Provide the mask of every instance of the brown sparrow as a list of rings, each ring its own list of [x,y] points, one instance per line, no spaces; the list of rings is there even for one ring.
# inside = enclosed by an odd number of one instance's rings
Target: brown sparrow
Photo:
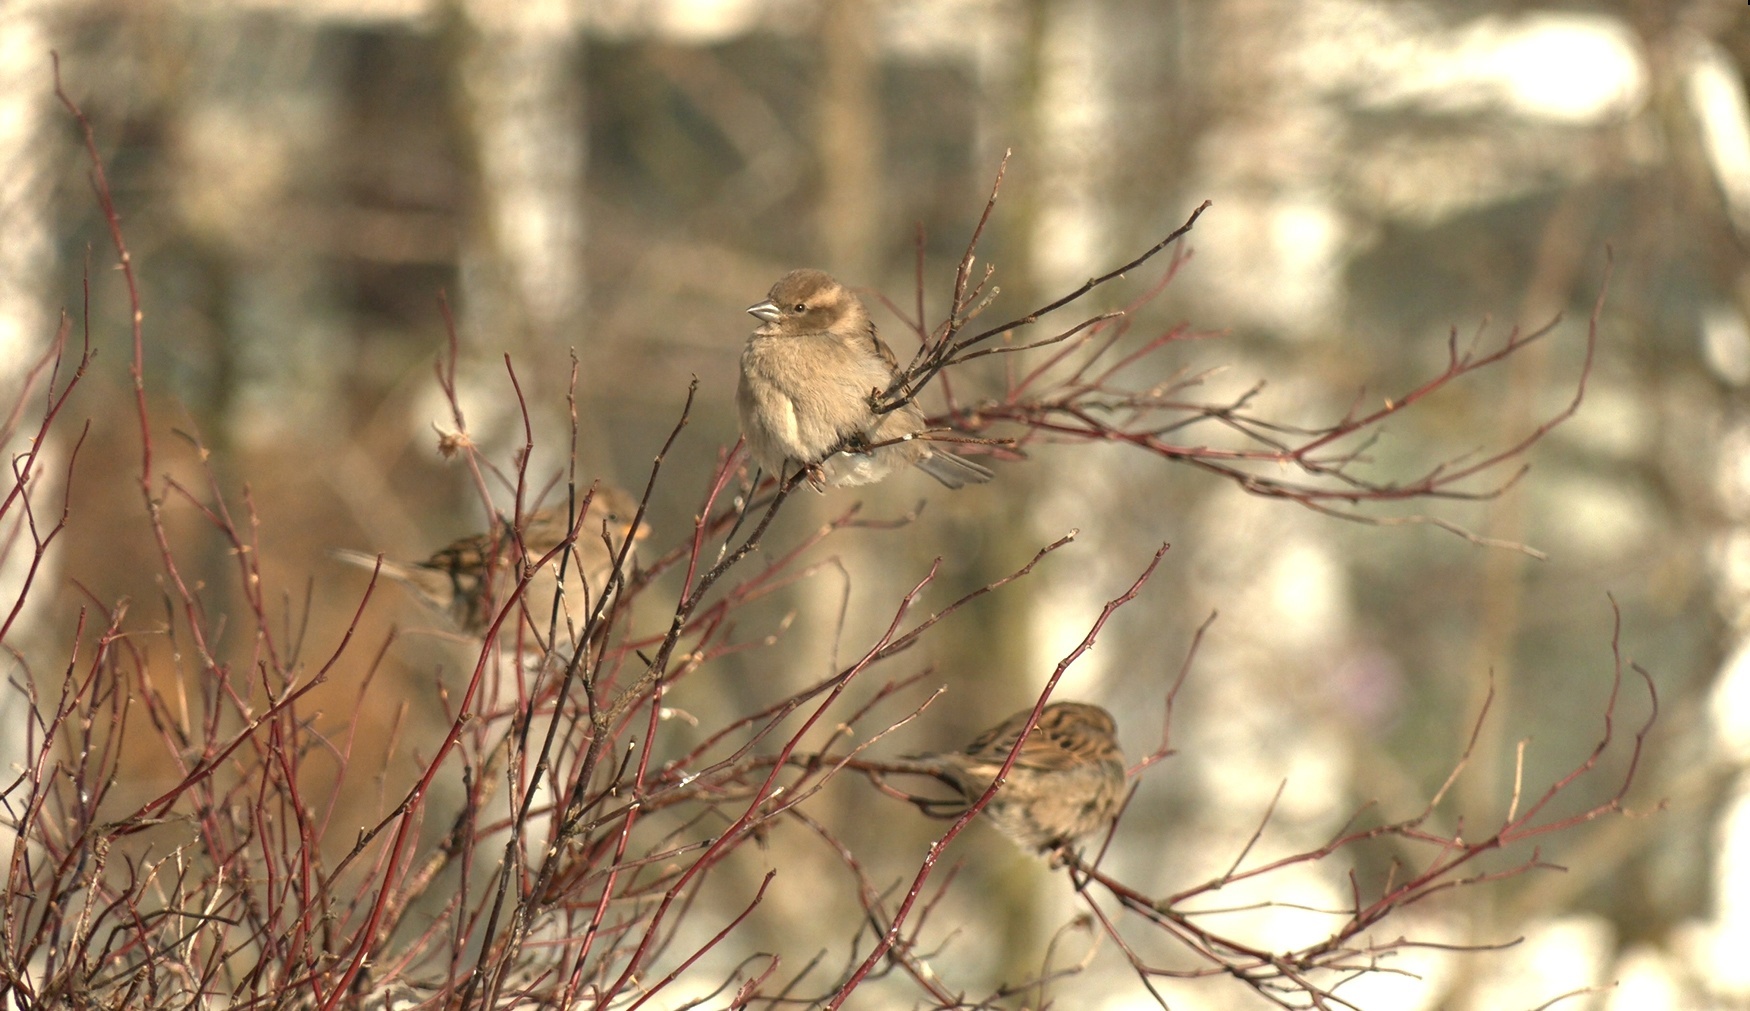
[[[1125,795],[1126,773],[1123,756],[1115,740],[1115,722],[1108,710],[1078,702],[1054,702],[1045,707],[1032,732],[1026,737],[1004,784],[981,811],[1002,831],[1025,848],[1045,854],[1104,827],[1115,817]],[[974,802],[992,784],[1033,710],[1028,706],[981,735],[959,752],[916,756],[913,760],[933,768],[940,778],[954,786],[966,803]]]
[[[383,559],[381,573],[408,588],[422,603],[449,616],[463,633],[482,635],[521,577],[520,566],[514,563],[516,534],[509,523],[501,523],[498,529],[458,539],[423,561],[409,564]],[[598,486],[567,558],[558,554],[532,574],[524,599],[534,624],[543,629],[555,594],[559,589],[558,568],[564,558],[565,574],[562,604],[565,618],[575,627],[584,625],[608,584],[615,557],[629,534],[635,543],[649,534],[648,525],[631,526],[639,501],[619,488]],[[522,561],[531,565],[563,542],[569,531],[569,514],[563,508],[535,510],[525,516],[522,528]],[[379,564],[377,555],[339,548],[332,553],[343,562],[373,569]],[[603,540],[604,525],[612,546]]]
[[[991,479],[989,469],[914,436],[925,431],[925,418],[914,402],[880,415],[873,406],[894,381],[898,366],[893,352],[877,335],[875,326],[860,298],[824,272],[800,268],[778,279],[765,299],[746,310],[761,321],[743,349],[737,399],[741,428],[753,458],[760,468],[778,477],[798,468],[819,468],[810,474],[833,486],[854,486],[876,482],[910,463],[951,489]]]

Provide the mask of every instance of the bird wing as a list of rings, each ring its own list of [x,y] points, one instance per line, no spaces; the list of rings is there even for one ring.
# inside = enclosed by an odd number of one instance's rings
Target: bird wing
[[[1072,711],[1054,704],[1046,709],[1022,746],[1015,765],[1047,771],[1058,771],[1074,767],[1086,761],[1100,742],[1078,725]],[[1031,713],[1029,709],[1021,711],[983,734],[966,748],[965,752],[969,757],[1001,765]]]
[[[879,336],[874,322],[870,320],[867,334],[876,354],[884,361],[890,372],[897,374],[899,365],[896,356],[888,344]]]

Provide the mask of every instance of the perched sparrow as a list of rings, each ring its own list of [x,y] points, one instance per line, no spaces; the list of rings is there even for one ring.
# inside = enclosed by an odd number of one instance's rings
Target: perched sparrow
[[[1114,818],[1124,797],[1126,775],[1123,756],[1116,743],[1114,718],[1102,707],[1076,702],[1049,703],[1023,744],[1004,784],[981,811],[1002,831],[1026,849],[1049,852],[1101,828]],[[958,752],[916,756],[913,760],[929,767],[954,786],[968,805],[984,793],[996,777],[1032,711],[1030,706],[1001,722]]]
[[[836,487],[876,483],[904,464],[913,464],[951,489],[990,480],[989,469],[921,439],[894,442],[926,428],[922,412],[913,402],[881,415],[873,406],[894,380],[898,364],[891,349],[877,335],[873,321],[859,298],[823,271],[802,268],[780,277],[765,299],[746,310],[761,321],[743,349],[737,400],[741,427],[753,458],[764,471],[780,476],[799,467],[819,467],[820,477]]]
[[[522,575],[514,560],[516,533],[507,522],[497,530],[460,538],[423,561],[410,564],[382,560],[381,573],[408,588],[422,603],[448,615],[462,631],[475,636],[483,633]],[[615,556],[629,534],[635,542],[648,534],[648,525],[630,529],[639,501],[619,488],[597,488],[565,564],[564,615],[576,627],[585,623],[608,583]],[[522,530],[523,560],[532,563],[557,547],[569,533],[569,516],[563,508],[537,510],[526,515]],[[563,556],[556,555],[532,575],[524,598],[530,615],[542,629],[558,585],[557,570]],[[332,553],[340,560],[366,568],[376,568],[379,556],[339,548]],[[486,591],[488,570],[493,572],[490,596]],[[613,548],[603,541],[604,523]]]

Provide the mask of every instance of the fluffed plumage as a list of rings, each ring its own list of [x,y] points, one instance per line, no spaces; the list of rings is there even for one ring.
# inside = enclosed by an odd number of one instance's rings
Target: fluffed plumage
[[[823,271],[800,268],[777,280],[764,300],[746,310],[761,321],[743,349],[737,399],[741,427],[752,457],[762,469],[777,476],[800,467],[818,467],[818,479],[837,487],[875,483],[906,464],[914,465],[949,488],[989,481],[990,470],[921,438],[897,441],[924,432],[926,419],[914,402],[880,415],[873,405],[897,377],[897,359],[879,335],[865,307],[855,294]]]
[[[1102,707],[1076,702],[1055,702],[1046,706],[1032,732],[1027,736],[1004,784],[980,812],[1024,848],[1048,853],[1102,828],[1115,817],[1125,795],[1125,763],[1115,738],[1116,726],[1112,715]],[[959,751],[919,756],[912,759],[938,772],[970,804],[988,789],[1003,765],[1033,710],[1029,706],[993,727]]]

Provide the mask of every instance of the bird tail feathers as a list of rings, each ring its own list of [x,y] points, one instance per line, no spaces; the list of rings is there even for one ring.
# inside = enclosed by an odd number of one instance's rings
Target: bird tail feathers
[[[948,451],[937,449],[930,454],[917,460],[915,466],[950,489],[958,489],[968,484],[980,484],[990,481],[994,475],[991,470],[971,460]]]

